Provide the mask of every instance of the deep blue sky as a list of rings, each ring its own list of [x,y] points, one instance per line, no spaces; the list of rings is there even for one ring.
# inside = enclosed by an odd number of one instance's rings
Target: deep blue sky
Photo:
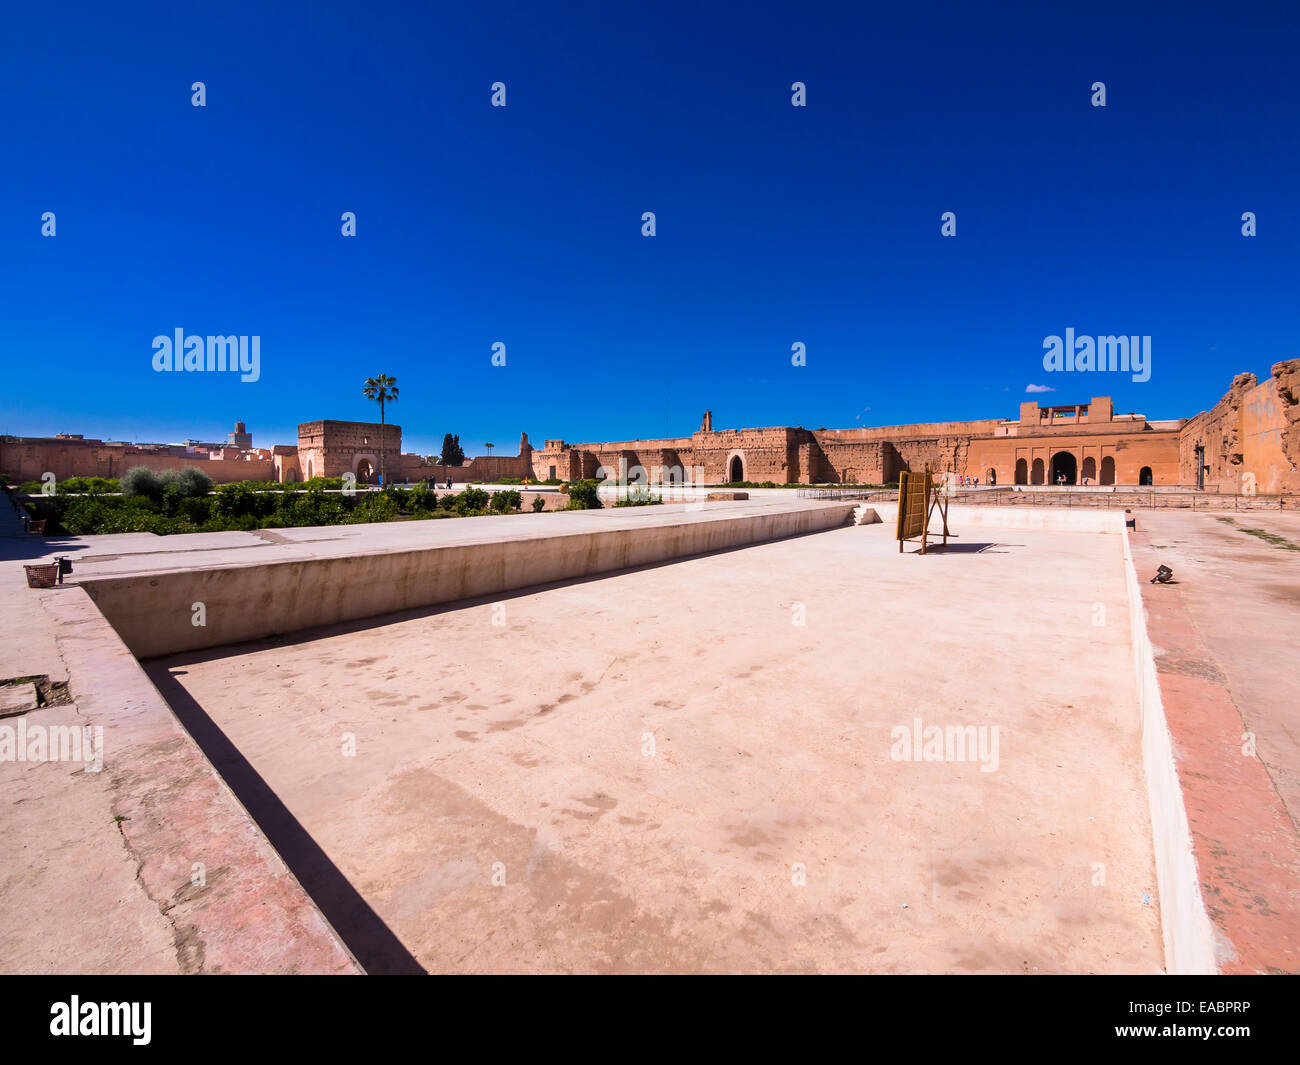
[[[1029,8],[977,13],[968,5],[602,3],[308,4],[7,5],[0,50],[0,342],[6,373],[0,432],[154,440],[219,439],[242,417],[260,445],[295,442],[296,423],[315,418],[378,419],[359,391],[364,377],[382,371],[399,378],[405,451],[437,451],[444,431],[458,432],[471,455],[488,439],[511,454],[519,434],[582,440],[690,434],[710,407],[718,428],[781,424],[836,427],[1015,415],[1029,384],[1053,386],[1039,401],[1074,403],[1102,393],[1153,418],[1188,416],[1213,404],[1236,374],[1300,354],[1300,22],[1293,5],[1177,5],[1146,16]],[[1120,375],[1044,374],[1042,338],[1070,327],[1082,334],[1151,334],[1154,372],[1144,385]],[[261,335],[262,380],[153,372],[151,340],[174,331]],[[940,237],[941,212],[957,212],[958,237]],[[357,212],[358,237],[341,237],[341,212]],[[506,82],[508,107],[490,107],[490,85]],[[41,212],[57,213],[57,237],[40,236]],[[790,106],[793,81],[807,83],[808,107]],[[192,108],[190,84],[206,82],[207,107]],[[1257,212],[1259,236],[1240,235],[1245,210]],[[507,344],[507,367],[489,365],[493,341]],[[807,344],[808,366],[790,366],[792,342]],[[645,210],[657,212],[658,236],[640,236]],[[1089,105],[1095,80],[1107,83],[1107,107]]]

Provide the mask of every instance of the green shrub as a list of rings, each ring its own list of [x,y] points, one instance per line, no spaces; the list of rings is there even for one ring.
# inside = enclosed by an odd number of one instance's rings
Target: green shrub
[[[237,518],[254,515],[259,507],[259,499],[254,489],[246,481],[221,485],[217,490],[214,507],[215,516],[223,518]]]
[[[597,482],[592,479],[571,482],[567,487],[569,502],[565,509],[602,509],[597,490]],[[562,487],[562,491],[567,490]]]
[[[408,492],[408,508],[412,513],[417,515],[434,509],[437,505],[437,493],[421,482]]]
[[[60,523],[68,534],[76,536],[96,534],[110,521],[112,514],[110,507],[104,503],[93,499],[77,499],[72,502],[60,519]]]
[[[158,511],[153,503],[143,496],[106,499],[84,498],[71,500],[59,523],[72,535],[95,535],[137,532],[151,532],[163,535],[181,531],[185,523]]]
[[[175,475],[165,479],[159,478],[163,485],[162,498],[159,504],[164,514],[171,516],[175,514],[179,505],[185,498],[184,490]]]
[[[509,490],[493,492],[490,505],[492,511],[496,513],[506,513],[510,511],[518,511],[522,509],[522,497],[519,491],[511,489]]]
[[[178,519],[194,525],[201,525],[210,520],[212,513],[212,501],[206,497],[191,497],[182,499],[177,507],[175,515]]]
[[[545,500],[540,494],[534,497],[531,505],[534,512],[540,512],[545,509]]]
[[[120,481],[120,492],[127,497],[143,497],[155,500],[161,500],[163,489],[163,485],[158,476],[149,468],[142,466],[130,468]]]
[[[489,506],[489,493],[482,489],[469,487],[456,496],[455,509],[461,516],[481,512]]]
[[[195,467],[186,467],[177,475],[176,482],[186,498],[206,496],[212,491],[212,482],[210,477],[203,471]]]
[[[368,523],[393,521],[398,518],[399,510],[397,503],[387,491],[378,493],[371,493],[358,505],[352,509],[346,520],[353,523]]]
[[[317,486],[305,492],[292,493],[287,496],[288,502],[278,510],[279,518],[288,526],[323,526],[353,520],[352,514],[361,508],[357,498],[328,493]],[[358,521],[369,520],[361,516]]]
[[[614,503],[614,507],[631,507],[653,505],[660,505],[664,502],[662,496],[651,495],[648,490],[632,490],[629,494],[619,499]]]
[[[58,494],[77,494],[96,495],[120,491],[120,482],[116,479],[107,479],[102,477],[94,476],[92,477],[69,477],[57,485]]]

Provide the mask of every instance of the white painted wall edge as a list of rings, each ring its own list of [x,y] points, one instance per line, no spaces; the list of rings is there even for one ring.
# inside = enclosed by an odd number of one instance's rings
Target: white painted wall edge
[[[1169,975],[1216,974],[1214,930],[1202,895],[1193,842],[1173,752],[1172,739],[1165,716],[1152,645],[1147,630],[1145,609],[1132,556],[1127,528],[1121,527],[1131,625],[1131,636],[1142,726],[1142,751],[1148,794],[1166,966]]]

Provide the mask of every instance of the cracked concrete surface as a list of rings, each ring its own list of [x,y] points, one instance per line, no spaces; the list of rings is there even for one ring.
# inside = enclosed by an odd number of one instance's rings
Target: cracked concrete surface
[[[0,667],[2,676],[48,674],[52,684],[67,684],[69,701],[34,710],[21,717],[25,729],[88,725],[103,729],[103,769],[97,773],[74,761],[0,759],[0,801],[6,808],[0,851],[0,971],[12,973],[356,972],[357,964],[184,731],[136,662],[81,589],[71,585],[39,591],[26,588],[22,565],[48,549],[39,537],[22,534],[11,512],[0,503]]]

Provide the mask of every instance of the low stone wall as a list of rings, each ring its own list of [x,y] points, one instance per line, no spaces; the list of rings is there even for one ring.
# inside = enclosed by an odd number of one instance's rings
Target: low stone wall
[[[134,467],[143,466],[157,472],[195,467],[207,474],[214,483],[275,480],[277,476],[274,459],[267,452],[265,458],[210,458],[205,455],[178,456],[125,447],[109,447],[93,441],[0,441],[0,470],[18,482],[42,479],[46,473],[52,473],[59,481],[75,476],[118,478]]]
[[[849,521],[855,504],[847,504],[664,524],[659,522],[633,527],[314,559],[150,573],[85,581],[83,585],[135,656],[143,658],[222,645],[622,569],[841,526]],[[198,628],[189,623],[195,603],[204,603],[207,624]]]

